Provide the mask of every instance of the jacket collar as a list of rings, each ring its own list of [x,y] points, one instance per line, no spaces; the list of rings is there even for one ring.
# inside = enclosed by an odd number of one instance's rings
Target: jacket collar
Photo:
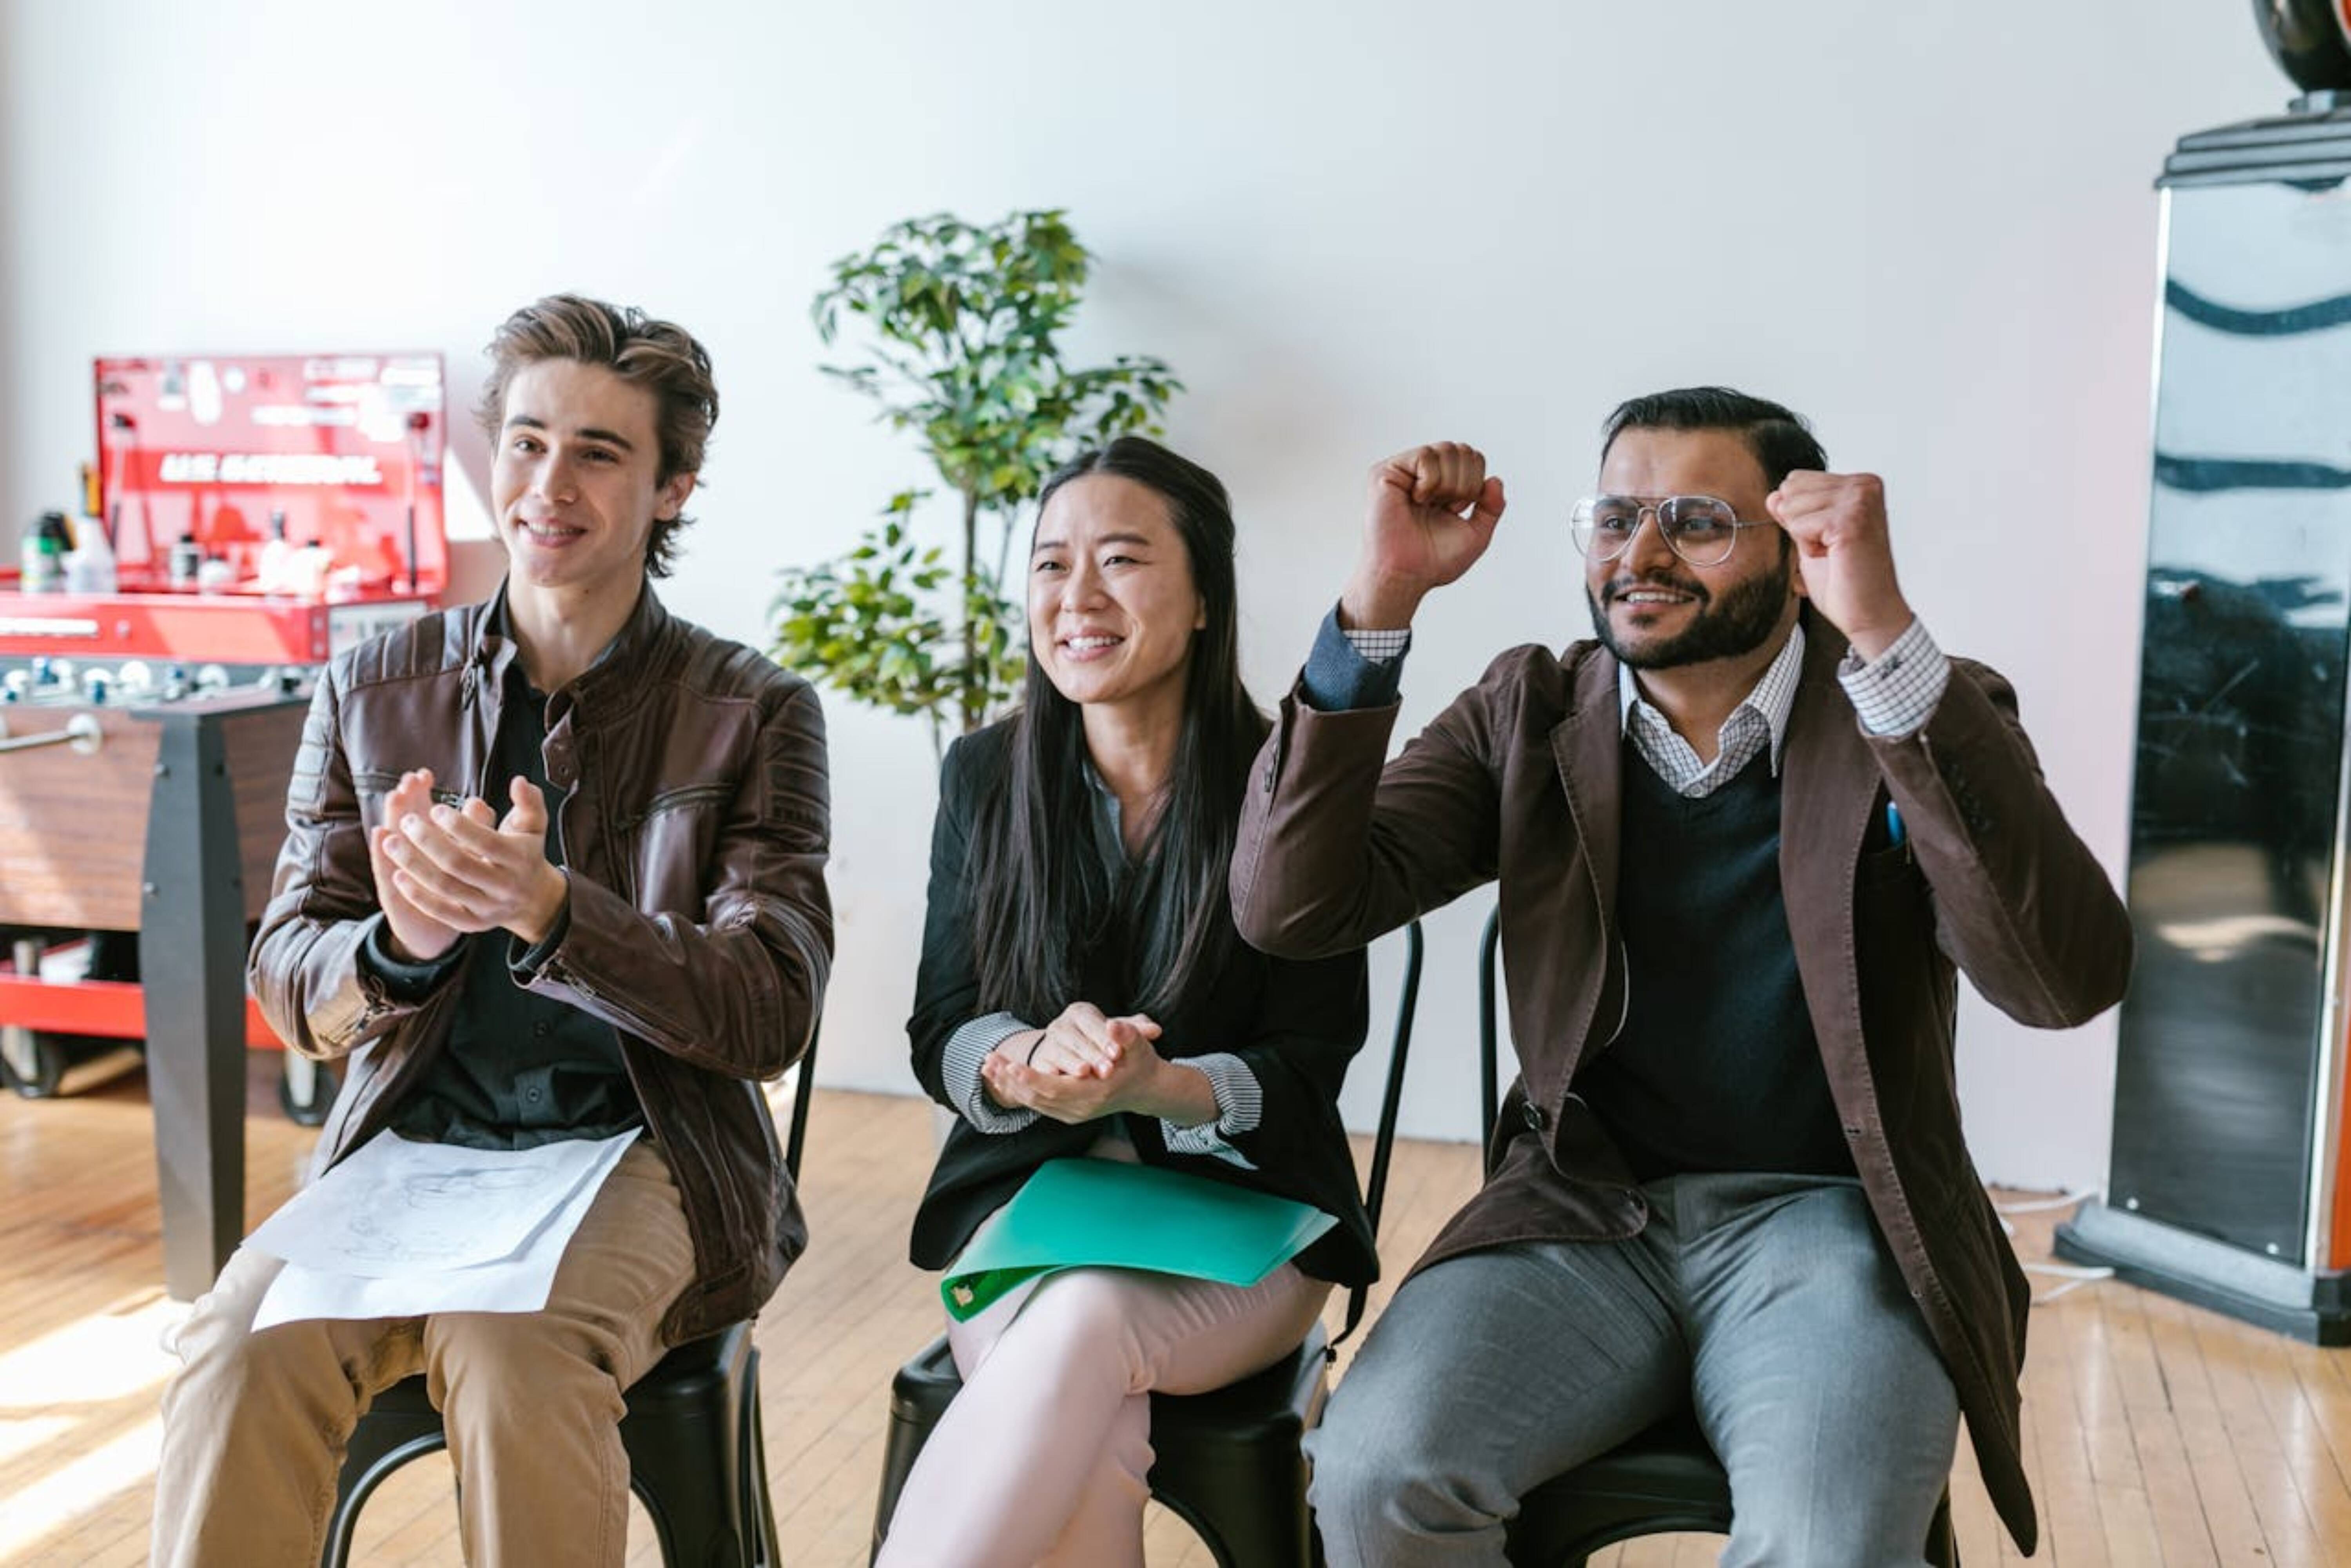
[[[1780,867],[1792,941],[1816,1031],[1822,1039],[1860,1039],[1859,997],[1851,958],[1855,880],[1863,840],[1871,820],[1882,775],[1835,677],[1847,642],[1807,605],[1801,612],[1806,635],[1802,673],[1788,719],[1782,800]],[[1613,955],[1616,940],[1614,910],[1621,861],[1621,802],[1625,745],[1617,660],[1594,643],[1570,651],[1562,663],[1568,688],[1565,715],[1549,732],[1552,757],[1598,904],[1605,950]],[[1617,973],[1612,959],[1595,981],[1602,988],[1594,1014],[1609,1009],[1607,988]],[[1566,1067],[1571,1075],[1590,1054],[1581,1048]],[[1849,1085],[1833,1084],[1843,1105]]]
[[[1799,782],[1782,792],[1781,861],[1782,888],[1801,969],[1806,976],[1818,1029],[1824,1004],[1814,977],[1837,976],[1841,991],[1851,992],[1849,966],[1833,945],[1850,942],[1855,877],[1884,777],[1836,675],[1848,646],[1845,639],[1807,606],[1805,612],[1809,645],[1787,738],[1787,779]],[[1840,1004],[1855,1009],[1850,1023],[1858,1030],[1857,994],[1842,996]]]
[[[1602,910],[1608,912],[1606,924],[1613,928],[1619,860],[1619,809],[1624,737],[1617,660],[1595,643],[1570,653],[1566,673],[1569,685],[1567,713],[1549,732],[1553,758]]]
[[[644,664],[672,620],[648,579],[631,614],[607,648],[565,689],[573,701],[592,701],[612,694],[642,689]],[[502,579],[493,597],[477,606],[471,625],[467,664],[492,692],[503,691],[503,681],[519,649],[508,630],[508,582]]]

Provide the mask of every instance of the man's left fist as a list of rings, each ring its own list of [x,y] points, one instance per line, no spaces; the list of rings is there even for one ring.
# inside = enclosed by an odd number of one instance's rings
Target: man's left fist
[[[1844,632],[1864,661],[1876,658],[1907,629],[1915,618],[1899,588],[1891,552],[1883,483],[1875,474],[1846,475],[1797,469],[1766,500],[1767,510],[1794,542],[1804,591],[1819,612]]]

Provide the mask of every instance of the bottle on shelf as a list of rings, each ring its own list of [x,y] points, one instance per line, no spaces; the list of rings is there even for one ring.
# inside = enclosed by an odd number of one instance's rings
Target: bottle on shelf
[[[185,532],[171,546],[168,560],[169,580],[174,588],[190,588],[195,586],[204,554],[192,532]]]
[[[86,518],[77,529],[78,537],[75,547],[63,559],[64,588],[69,592],[83,594],[110,594],[118,591],[118,564],[105,528],[94,518]]]
[[[287,538],[287,517],[283,508],[273,508],[269,516],[267,535],[260,549],[256,574],[256,586],[265,595],[288,592],[294,549]]]
[[[62,512],[46,512],[25,531],[20,547],[20,590],[25,592],[56,592],[64,590],[64,555],[70,543],[70,534]]]

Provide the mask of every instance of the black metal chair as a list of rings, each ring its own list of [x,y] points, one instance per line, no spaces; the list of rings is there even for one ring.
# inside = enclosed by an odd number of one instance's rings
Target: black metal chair
[[[1148,1479],[1154,1499],[1188,1522],[1224,1568],[1301,1568],[1319,1560],[1306,1496],[1307,1472],[1299,1440],[1318,1416],[1327,1393],[1326,1368],[1338,1344],[1358,1327],[1366,1303],[1364,1288],[1353,1289],[1341,1334],[1328,1341],[1319,1323],[1295,1353],[1248,1379],[1203,1395],[1152,1395],[1151,1438],[1155,1458]],[[878,1554],[905,1480],[930,1434],[962,1385],[943,1335],[904,1365],[893,1379],[883,1473],[872,1532],[872,1552]],[[1388,1173],[1421,974],[1423,935],[1416,921],[1407,927],[1405,965],[1383,1100],[1364,1197],[1375,1230]]]
[[[1520,1500],[1520,1512],[1507,1528],[1506,1555],[1519,1568],[1583,1568],[1590,1554],[1619,1541],[1677,1531],[1728,1533],[1732,1524],[1732,1501],[1729,1479],[1691,1412],[1686,1407],[1607,1452],[1546,1481]],[[1497,986],[1499,911],[1486,922],[1479,955],[1481,1102],[1488,1133],[1495,1123],[1499,1107]],[[1957,1568],[1958,1557],[1947,1490],[1930,1525],[1925,1558],[1938,1568]]]
[[[631,1486],[653,1521],[664,1563],[674,1568],[726,1564],[775,1568],[780,1558],[766,1475],[758,1373],[760,1356],[747,1321],[673,1349],[627,1391],[621,1434],[631,1464]],[[322,1568],[344,1568],[350,1557],[360,1509],[371,1493],[401,1465],[447,1446],[442,1418],[429,1400],[426,1378],[419,1374],[381,1393],[357,1424],[348,1446],[321,1557]],[[813,1034],[799,1069],[785,1152],[786,1168],[797,1178],[805,1141],[818,1040]]]

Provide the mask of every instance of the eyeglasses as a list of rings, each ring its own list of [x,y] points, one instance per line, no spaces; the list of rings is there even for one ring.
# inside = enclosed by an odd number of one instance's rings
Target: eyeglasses
[[[1771,525],[1765,520],[1740,520],[1729,502],[1708,496],[1676,496],[1662,497],[1598,496],[1578,501],[1571,517],[1571,533],[1577,549],[1593,561],[1614,561],[1629,550],[1645,517],[1655,517],[1661,537],[1675,554],[1692,566],[1706,567],[1721,563],[1733,551],[1740,528]]]

